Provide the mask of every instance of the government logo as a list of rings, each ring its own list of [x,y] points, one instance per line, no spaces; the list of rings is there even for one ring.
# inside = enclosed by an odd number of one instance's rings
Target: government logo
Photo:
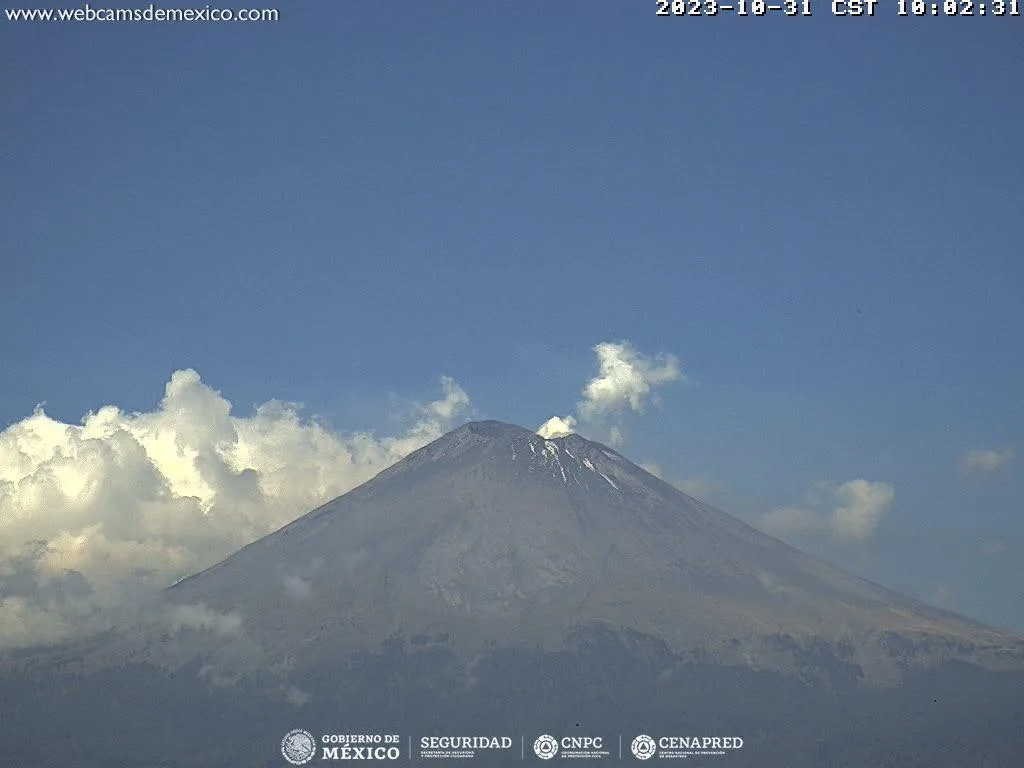
[[[316,742],[312,734],[302,729],[293,729],[286,734],[281,743],[281,752],[286,761],[293,765],[303,765],[311,761],[316,753]]]
[[[540,758],[546,760],[550,759],[556,756],[558,752],[558,742],[554,737],[548,734],[544,734],[537,738],[534,743],[533,748],[536,755]]]
[[[645,760],[655,757],[669,759],[701,758],[727,755],[743,748],[743,739],[739,737],[707,736],[664,736],[652,737],[646,734],[641,734],[634,738],[631,744],[631,751],[636,759]]]
[[[655,740],[647,734],[642,734],[634,738],[631,744],[631,750],[634,756],[641,760],[646,760],[654,756],[657,748]]]

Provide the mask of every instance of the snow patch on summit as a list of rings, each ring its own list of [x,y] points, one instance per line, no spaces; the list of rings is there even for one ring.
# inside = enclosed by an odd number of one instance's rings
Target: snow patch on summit
[[[616,482],[599,470],[594,460],[583,454],[588,453],[599,462],[603,461],[602,454],[613,460],[618,460],[617,456],[601,449],[599,451],[589,450],[585,442],[581,445],[574,445],[575,451],[569,449],[561,438],[548,439],[538,435],[532,435],[525,440],[530,452],[526,455],[522,445],[517,446],[517,440],[512,440],[511,451],[511,459],[516,463],[522,456],[527,458],[530,472],[550,473],[556,479],[561,479],[564,484],[569,485],[571,480],[584,489],[591,487],[587,480],[588,474],[599,475],[616,491],[621,490]]]

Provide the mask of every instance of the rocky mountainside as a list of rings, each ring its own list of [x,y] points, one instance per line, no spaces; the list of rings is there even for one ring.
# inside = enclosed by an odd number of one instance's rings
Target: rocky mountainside
[[[300,648],[307,657],[347,649],[373,649],[389,637],[447,637],[452,646],[468,651],[493,646],[558,649],[580,628],[598,625],[657,638],[673,650],[723,662],[782,669],[795,664],[791,645],[826,642],[843,658],[861,667],[867,680],[891,678],[900,665],[956,657],[998,666],[1011,660],[1020,649],[1020,638],[925,605],[834,569],[669,486],[607,447],[573,435],[548,441],[523,428],[492,421],[467,424],[406,458],[367,483],[169,590],[171,602],[239,613],[245,627],[274,655]]]

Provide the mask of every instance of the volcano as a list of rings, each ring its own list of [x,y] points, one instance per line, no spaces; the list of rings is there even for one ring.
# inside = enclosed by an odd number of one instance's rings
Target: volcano
[[[274,743],[297,718],[324,733],[385,728],[404,733],[571,733],[739,733],[745,747],[715,764],[774,766],[943,766],[1024,764],[1024,638],[918,602],[829,566],[660,481],[610,448],[575,435],[548,440],[517,426],[490,421],[467,424],[415,452],[366,483],[167,590],[161,615],[177,622],[123,628],[85,643],[8,661],[0,675],[5,720],[0,726],[2,764],[121,766],[155,750],[165,765],[284,765]],[[65,724],[45,755],[8,736],[41,726],[58,711]],[[523,765],[526,752],[488,758],[488,764]],[[112,729],[125,736],[114,745],[100,737]]]
[[[722,660],[769,666],[783,661],[767,637],[811,638],[849,644],[867,677],[877,678],[896,671],[879,648],[894,637],[927,645],[937,657],[964,655],[993,661],[1016,648],[1020,639],[909,599],[828,566],[673,488],[607,447],[575,435],[547,440],[521,427],[490,421],[467,424],[416,452],[367,483],[168,590],[172,603],[205,605],[220,612],[236,611],[273,653],[301,647],[307,654],[378,646],[385,638],[446,635],[453,647],[465,651],[494,646],[563,648],[574,632],[594,626],[656,637],[676,652],[695,651]]]

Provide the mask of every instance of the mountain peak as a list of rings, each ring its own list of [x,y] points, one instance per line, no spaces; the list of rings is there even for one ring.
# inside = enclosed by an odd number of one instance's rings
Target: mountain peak
[[[465,432],[487,438],[499,438],[512,435],[530,433],[528,429],[517,425],[496,420],[470,421],[448,434],[453,435]]]
[[[636,468],[611,449],[599,443],[590,441],[575,433],[554,438],[546,438],[527,428],[495,420],[485,420],[466,423],[413,453],[377,476],[373,482],[394,482],[397,477],[409,478],[421,471],[436,472],[443,471],[438,462],[458,463],[463,457],[476,463],[486,457],[490,472],[503,472],[510,477],[533,476],[535,480],[547,474],[565,483],[574,482],[585,487],[585,478],[594,473],[601,476],[615,488],[615,483],[607,478],[611,473],[607,462],[619,462],[621,469]]]
[[[565,447],[579,447],[588,446],[606,451],[609,456],[620,456],[617,452],[598,442],[590,440],[575,432],[563,434],[553,437],[546,437],[533,430],[513,424],[495,420],[480,420],[466,423],[436,441],[438,445],[446,441],[459,442],[468,438],[473,438],[485,441],[518,439],[531,441],[534,445],[553,444]]]
[[[553,437],[546,437],[533,430],[513,424],[495,420],[480,420],[466,423],[446,435],[442,440],[449,438],[457,440],[466,436],[472,436],[486,440],[495,440],[515,438],[533,439],[537,444],[542,441],[553,442],[571,441],[590,442],[577,433],[568,433]]]

